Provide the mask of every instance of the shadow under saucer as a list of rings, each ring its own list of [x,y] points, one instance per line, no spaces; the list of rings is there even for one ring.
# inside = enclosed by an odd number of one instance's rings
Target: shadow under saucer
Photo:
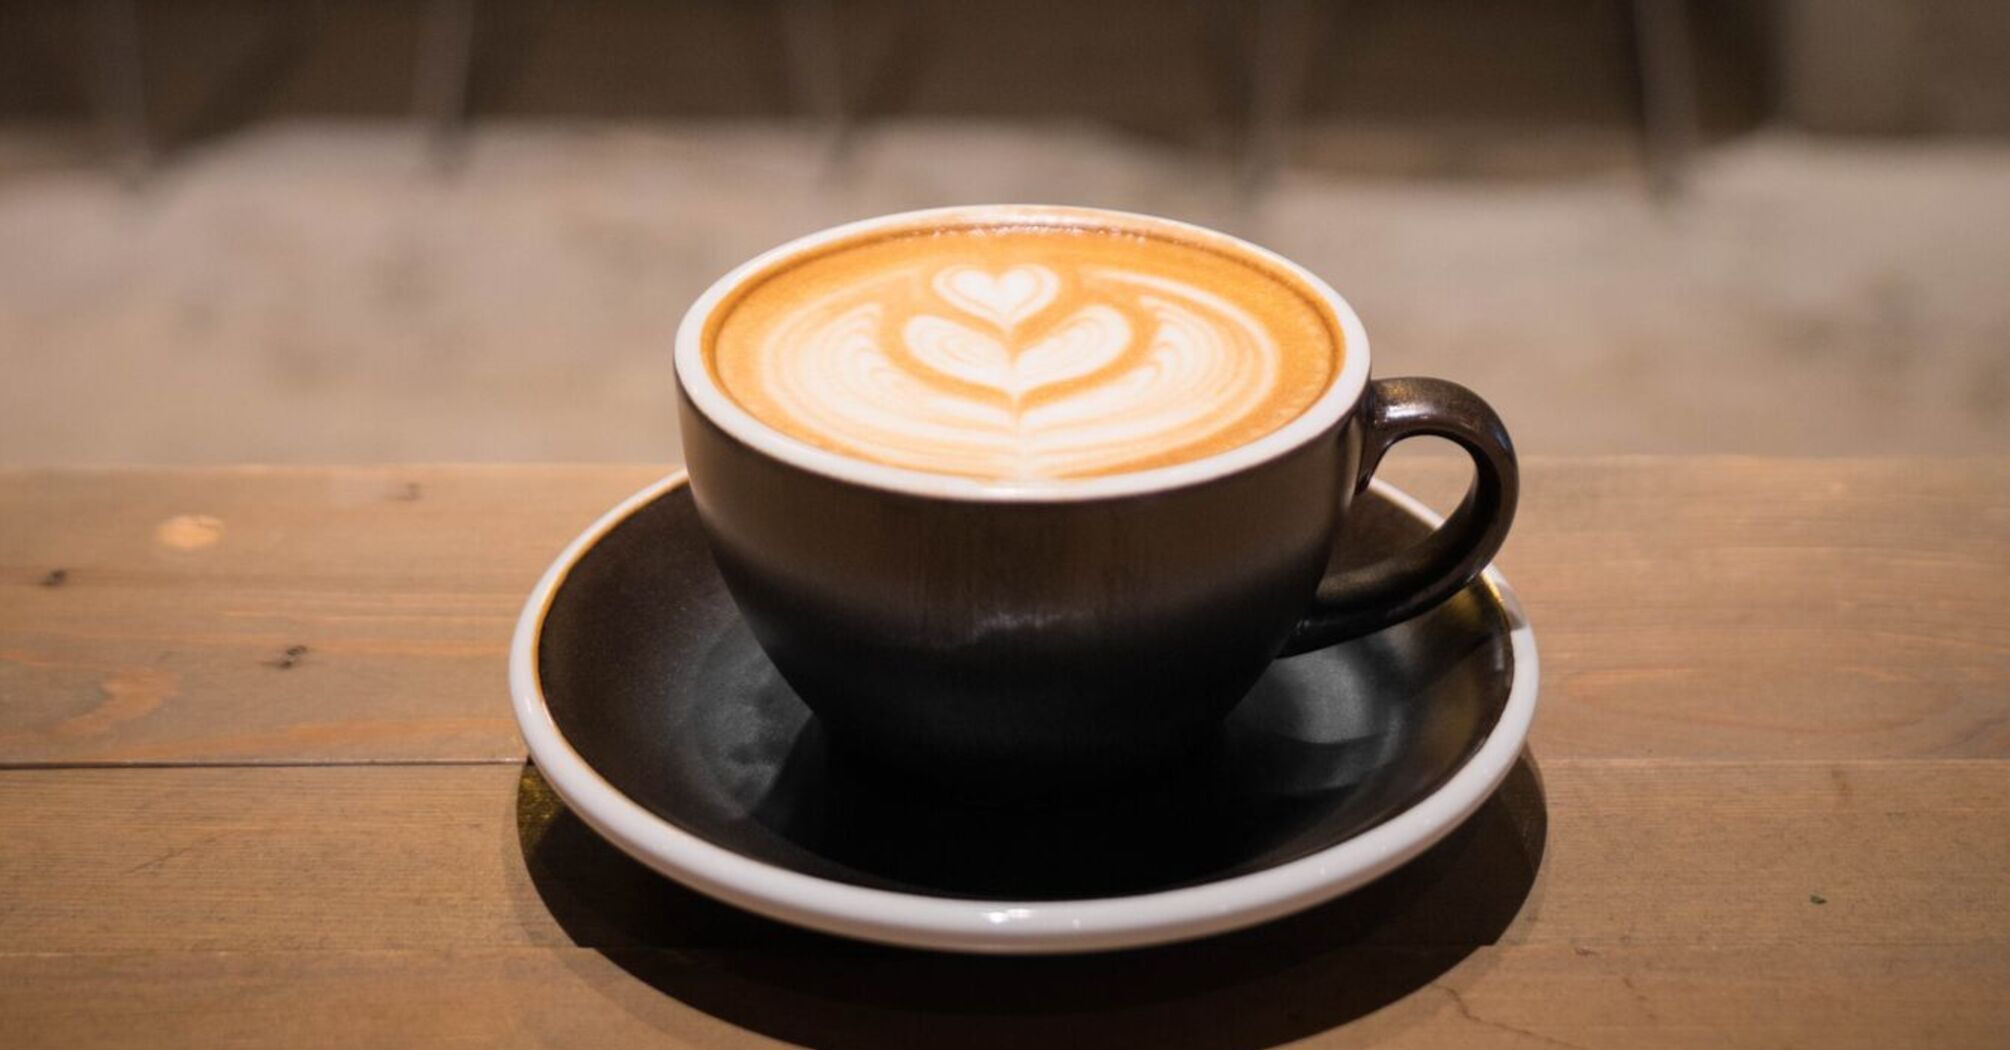
[[[1495,943],[1524,906],[1542,862],[1547,832],[1545,793],[1533,759],[1525,752],[1502,786],[1473,816],[1419,857],[1361,890],[1299,914],[1251,929],[1165,947],[1072,956],[1000,957],[954,955],[859,943],[791,927],[718,903],[654,873],[609,844],[568,811],[534,768],[526,763],[516,796],[520,848],[540,901],[575,944],[597,950],[631,976],[684,1004],[751,1031],[812,1047],[1021,1046],[1049,1041],[1086,1045],[1233,1048],[1268,1046],[1322,1032],[1358,1019],[1425,987],[1483,946]]]

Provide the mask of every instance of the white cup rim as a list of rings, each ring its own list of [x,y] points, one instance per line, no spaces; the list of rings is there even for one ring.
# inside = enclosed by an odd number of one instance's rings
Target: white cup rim
[[[711,285],[685,313],[674,340],[675,379],[688,402],[729,436],[760,453],[809,472],[870,488],[932,498],[979,502],[1068,502],[1149,494],[1199,484],[1270,461],[1325,434],[1354,408],[1366,387],[1370,357],[1368,336],[1356,313],[1339,293],[1305,268],[1265,248],[1224,233],[1162,217],[1104,209],[1026,204],[990,204],[928,209],[886,215],[829,228],[782,244],[736,267]],[[1118,227],[1163,233],[1245,254],[1294,278],[1326,302],[1338,324],[1343,342],[1341,367],[1321,396],[1291,421],[1257,439],[1222,452],[1168,466],[1082,478],[994,481],[883,465],[826,450],[783,433],[749,413],[719,387],[705,361],[704,332],[715,310],[749,279],[823,246],[893,228],[947,224],[1000,223]]]

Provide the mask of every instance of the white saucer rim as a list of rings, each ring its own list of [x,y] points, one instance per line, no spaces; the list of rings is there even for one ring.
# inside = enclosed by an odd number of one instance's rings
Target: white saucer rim
[[[780,921],[858,939],[901,946],[986,954],[1049,954],[1121,949],[1188,940],[1251,926],[1318,904],[1363,886],[1424,851],[1474,813],[1508,775],[1526,743],[1537,701],[1539,668],[1534,635],[1517,596],[1498,570],[1489,565],[1481,578],[1507,618],[1513,666],[1508,699],[1484,741],[1444,783],[1385,821],[1334,845],[1276,866],[1203,884],[1131,896],[1055,901],[974,900],[920,895],[854,885],[789,870],[733,852],[654,814],[605,780],[567,741],[545,702],[536,665],[542,626],[553,597],[582,556],[628,517],[689,480],[679,469],[623,500],[588,527],[554,560],[527,598],[513,637],[508,671],[514,711],[531,757],[544,778],[577,816],[632,858],[700,892]],[[1378,494],[1430,525],[1442,518],[1406,493],[1378,479],[1370,484]]]

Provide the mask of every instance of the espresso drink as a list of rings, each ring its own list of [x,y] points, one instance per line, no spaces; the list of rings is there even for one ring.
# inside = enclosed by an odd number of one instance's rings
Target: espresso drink
[[[706,331],[707,363],[722,390],[757,420],[797,440],[865,461],[934,473],[1003,481],[1097,476],[1172,465],[1227,451],[1282,427],[1319,398],[1338,371],[1345,348],[1329,305],[1290,274],[1259,257],[1146,221],[1076,225],[996,207],[916,227],[875,230],[753,275],[716,312]]]

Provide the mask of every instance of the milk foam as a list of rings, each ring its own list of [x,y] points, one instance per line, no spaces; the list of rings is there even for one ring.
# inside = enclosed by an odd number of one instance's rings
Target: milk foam
[[[1124,470],[1189,449],[1205,455],[1211,443],[1256,427],[1258,437],[1310,401],[1331,371],[1330,348],[1316,347],[1322,370],[1288,369],[1278,333],[1246,305],[1168,273],[1082,258],[1020,262],[929,257],[884,268],[857,267],[816,282],[815,294],[773,301],[750,339],[734,342],[735,368],[720,368],[729,393],[765,422],[802,440],[881,463],[933,472],[1012,480],[1082,476]],[[1288,371],[1301,387],[1309,377],[1321,381],[1307,390],[1282,390]]]

